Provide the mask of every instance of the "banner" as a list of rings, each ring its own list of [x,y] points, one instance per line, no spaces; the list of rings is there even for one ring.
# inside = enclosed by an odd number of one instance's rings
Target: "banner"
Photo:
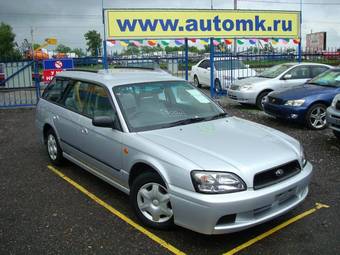
[[[211,37],[244,38],[298,38],[300,30],[300,12],[292,11],[265,11],[255,10],[251,11],[245,10],[183,10],[145,9],[141,10],[133,9],[106,9],[106,24],[107,34],[109,39],[118,38],[127,39],[129,38],[134,39],[138,38],[153,39],[169,38],[173,39],[182,38],[207,38]]]

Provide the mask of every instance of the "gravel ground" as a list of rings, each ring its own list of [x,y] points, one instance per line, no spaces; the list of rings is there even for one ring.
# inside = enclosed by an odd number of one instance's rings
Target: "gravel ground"
[[[0,254],[162,254],[169,252],[99,206],[47,169],[48,161],[44,148],[38,143],[34,126],[34,109],[16,109],[14,110],[0,110],[0,249]],[[289,213],[275,220],[251,229],[230,235],[205,236],[180,228],[165,232],[151,230],[156,234],[179,249],[189,254],[220,254],[227,251],[286,220],[313,207],[317,201],[326,204],[331,208],[320,210],[240,252],[242,254],[340,254],[340,237],[340,143],[328,129],[321,131],[312,131],[292,123],[280,122],[251,107],[246,108],[224,100],[222,103],[230,114],[250,120],[278,129],[300,140],[304,147],[309,161],[314,164],[314,174],[310,188],[310,194],[303,204]],[[129,217],[135,219],[128,203],[128,197],[75,165],[69,163],[59,169],[68,176]]]

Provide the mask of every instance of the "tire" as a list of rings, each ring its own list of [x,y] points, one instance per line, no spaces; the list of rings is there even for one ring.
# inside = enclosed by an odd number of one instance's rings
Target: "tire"
[[[215,82],[214,86],[215,84],[214,88],[215,86],[215,90],[217,93],[222,91],[221,83],[219,79],[215,79],[215,80],[214,84]]]
[[[201,88],[202,87],[200,83],[199,84],[199,80],[197,76],[198,75],[194,75],[194,84],[197,88]]]
[[[163,180],[157,173],[153,172],[145,172],[137,177],[132,184],[130,196],[130,201],[134,211],[138,219],[145,225],[152,228],[159,229],[169,229],[174,226],[173,217],[173,213],[170,201],[170,198]]]
[[[262,92],[258,95],[258,96],[256,100],[256,105],[260,110],[264,110],[263,109],[264,98],[271,92],[269,91],[264,91]]]
[[[336,139],[339,139],[340,141],[340,132],[335,130],[333,130],[334,135],[338,138]]]
[[[325,128],[326,128],[327,124],[326,123],[326,105],[322,104],[314,104],[316,105],[312,105],[307,112],[306,117],[306,123],[307,127],[313,130],[321,130]]]
[[[55,133],[52,129],[51,129],[47,131],[46,138],[46,145],[47,153],[49,157],[50,160],[53,164],[58,166],[63,164],[64,160],[63,156],[62,155],[62,150],[59,144],[59,142]]]

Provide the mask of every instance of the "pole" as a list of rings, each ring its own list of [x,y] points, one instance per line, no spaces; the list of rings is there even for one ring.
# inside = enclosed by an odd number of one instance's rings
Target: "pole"
[[[234,51],[233,49],[234,55],[236,55],[237,49],[237,38],[234,38]],[[237,0],[234,0],[234,10],[237,10]]]
[[[185,78],[188,82],[188,77],[189,79],[188,74],[189,63],[188,54],[188,38],[185,38]]]
[[[38,103],[40,96],[40,82],[39,75],[38,62],[39,61],[35,60],[34,51],[34,30],[32,26],[31,29],[31,47],[32,51],[33,69],[33,74],[35,86],[37,102]]]
[[[211,37],[210,40],[210,94],[212,98],[215,96],[215,92],[214,75],[214,50],[213,37]]]
[[[107,56],[107,51],[106,34],[105,21],[104,4],[104,0],[102,0],[102,20],[104,29],[103,44],[103,50],[102,59],[103,67],[106,71],[108,69]]]
[[[299,36],[300,38],[298,46],[298,62],[301,63],[302,61],[302,0],[300,0],[300,27]]]

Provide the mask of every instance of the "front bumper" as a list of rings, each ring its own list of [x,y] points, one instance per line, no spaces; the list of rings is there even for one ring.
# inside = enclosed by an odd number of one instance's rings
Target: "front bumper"
[[[308,109],[308,108],[303,106],[297,107],[283,105],[279,105],[273,104],[266,102],[263,108],[264,112],[272,116],[283,119],[295,121],[302,123],[306,122],[305,121],[305,116]]]
[[[249,188],[245,191],[227,194],[209,195],[190,191],[171,185],[170,184],[171,201],[174,214],[174,220],[176,224],[200,233],[207,234],[221,234],[239,231],[254,226],[272,219],[287,212],[295,207],[305,199],[308,193],[308,187],[312,173],[312,165],[309,162],[299,174],[277,184],[256,190]],[[231,215],[234,220],[231,222],[221,222],[222,217],[227,218]]]
[[[228,97],[234,101],[241,103],[252,104],[256,104],[257,92],[249,91],[242,91],[228,89]]]
[[[336,131],[340,132],[340,111],[335,109],[332,107],[328,107],[327,109],[327,113],[326,117],[327,123],[329,127],[330,128]]]

